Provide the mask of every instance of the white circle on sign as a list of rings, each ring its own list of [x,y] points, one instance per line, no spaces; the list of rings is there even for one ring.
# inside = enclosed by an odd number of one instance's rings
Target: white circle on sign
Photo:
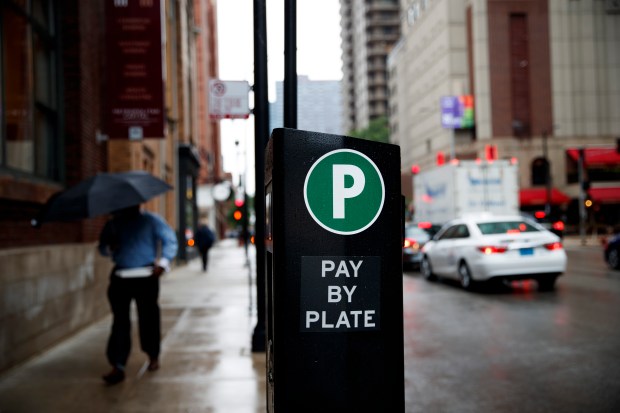
[[[217,201],[223,201],[227,200],[230,196],[231,192],[231,189],[229,184],[225,182],[223,182],[214,186],[212,190],[212,194],[213,198]]]

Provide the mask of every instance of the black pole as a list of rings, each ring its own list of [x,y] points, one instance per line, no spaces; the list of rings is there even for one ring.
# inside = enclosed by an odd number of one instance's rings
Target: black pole
[[[545,201],[545,215],[547,216],[551,213],[552,189],[552,185],[551,164],[549,158],[547,142],[548,137],[545,129],[542,134],[543,144],[543,155],[546,163],[545,174],[545,194],[546,192]]]
[[[254,205],[256,218],[255,229],[256,263],[257,318],[257,322],[252,337],[252,352],[265,352],[265,321],[266,317],[265,280],[265,245],[264,240],[265,236],[264,175],[264,154],[269,134],[269,112],[268,89],[266,10],[266,0],[254,0],[253,4],[254,28],[254,98],[255,142],[255,200]]]
[[[296,60],[296,0],[285,0],[285,8],[284,12],[285,18],[285,40],[284,51],[285,63],[284,86],[284,112],[283,116],[284,122],[284,127],[291,128],[297,128],[297,83]]]
[[[586,180],[585,175],[585,150],[582,146],[580,149],[579,147],[578,170],[579,192],[579,196],[578,200],[579,204],[579,233],[580,237],[581,245],[586,245],[586,231],[585,224],[586,226],[587,213],[585,205],[586,197],[585,186],[584,184]]]

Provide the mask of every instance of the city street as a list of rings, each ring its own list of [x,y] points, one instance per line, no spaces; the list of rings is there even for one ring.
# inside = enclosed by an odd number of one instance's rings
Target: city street
[[[534,281],[515,283],[509,288],[484,288],[472,293],[465,292],[457,284],[446,281],[431,283],[423,279],[418,272],[406,272],[404,279],[405,356],[406,364],[406,404],[408,413],[419,412],[609,412],[620,410],[620,272],[608,270],[603,260],[600,246],[574,246],[567,247],[569,261],[567,272],[559,278],[555,292],[538,292]]]
[[[569,260],[567,273],[559,279],[556,292],[538,292],[535,282],[514,283],[511,288],[487,288],[470,294],[451,282],[427,282],[417,271],[404,274],[405,364],[406,412],[460,413],[565,412],[606,413],[620,411],[620,271],[608,271],[601,257],[601,246],[579,247],[575,244],[567,247]],[[107,369],[103,354],[110,321],[107,317],[21,366],[0,376],[0,412],[82,412],[87,407],[94,412],[195,412],[252,413],[265,411],[265,353],[252,354],[249,347],[251,331],[256,322],[248,312],[250,301],[243,248],[227,240],[214,249],[208,275],[200,273],[197,261],[176,269],[163,282],[161,299],[164,330],[162,369],[155,373],[145,372],[145,359],[136,345],[128,367],[128,378],[118,386],[105,387],[99,375]]]

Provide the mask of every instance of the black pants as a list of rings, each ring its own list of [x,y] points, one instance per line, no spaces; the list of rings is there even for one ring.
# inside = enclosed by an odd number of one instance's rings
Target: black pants
[[[135,278],[122,278],[115,276],[113,270],[108,291],[108,297],[113,315],[113,322],[106,353],[109,363],[114,366],[124,366],[128,359],[131,347],[131,332],[130,309],[131,301],[135,299],[138,312],[139,335],[142,350],[152,359],[158,358],[160,352],[161,326],[160,308],[158,304],[159,284],[159,279],[155,277]]]
[[[202,267],[203,271],[206,271],[208,264],[208,260],[209,248],[201,248],[199,249],[202,261]]]

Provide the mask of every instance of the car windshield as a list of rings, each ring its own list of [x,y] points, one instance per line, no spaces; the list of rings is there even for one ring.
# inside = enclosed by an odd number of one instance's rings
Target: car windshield
[[[515,233],[530,232],[536,232],[540,230],[528,222],[516,220],[514,221],[486,222],[477,224],[482,234],[486,235],[495,234]]]
[[[418,242],[425,242],[429,240],[430,239],[430,235],[424,230],[416,226],[410,226],[405,228],[405,237],[407,238],[416,240]]]

